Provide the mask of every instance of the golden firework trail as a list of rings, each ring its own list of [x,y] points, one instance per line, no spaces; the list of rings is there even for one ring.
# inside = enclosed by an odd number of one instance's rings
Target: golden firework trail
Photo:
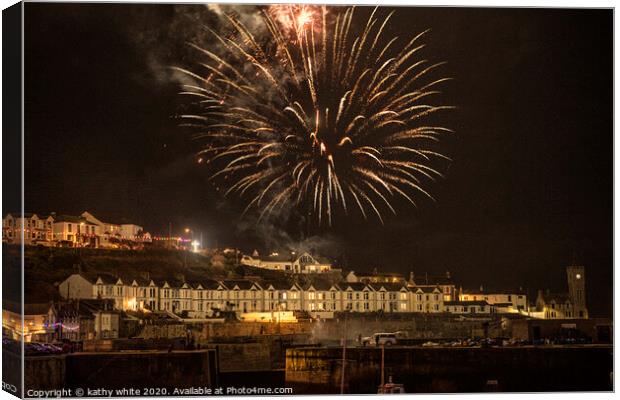
[[[432,79],[428,76],[443,63],[432,64],[416,57],[425,46],[419,42],[426,31],[402,42],[398,37],[385,38],[393,12],[384,17],[376,7],[357,31],[356,8],[332,9],[309,5],[277,5],[261,9],[262,34],[254,33],[233,15],[226,15],[226,22],[234,33],[227,35],[211,31],[218,44],[209,50],[195,46],[204,57],[200,72],[177,68],[192,78],[196,84],[184,86],[182,94],[195,97],[198,113],[182,115],[187,125],[197,129],[195,137],[205,143],[199,154],[201,163],[205,159],[217,170],[211,178],[225,181],[227,195],[234,194],[248,200],[246,211],[254,207],[260,210],[260,220],[291,203],[315,215],[320,223],[331,224],[334,213],[341,209],[346,214],[355,208],[365,217],[372,212],[383,222],[382,209],[396,213],[393,202],[397,196],[416,206],[414,199],[419,194],[433,198],[423,185],[443,175],[434,168],[438,160],[450,160],[437,149],[441,138],[452,130],[426,122],[432,114],[452,107],[433,104],[429,100],[439,93],[437,87],[448,78]]]

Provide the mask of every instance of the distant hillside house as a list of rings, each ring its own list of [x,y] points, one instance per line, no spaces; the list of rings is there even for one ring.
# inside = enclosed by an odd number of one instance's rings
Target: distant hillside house
[[[59,215],[52,213],[48,215],[29,213],[8,213],[3,218],[3,230],[2,235],[3,243],[33,245],[55,246],[66,247],[118,248],[125,242],[139,243],[150,242],[151,238],[150,234],[144,231],[142,227],[131,223],[123,224],[114,224],[101,221],[87,211],[78,216],[70,215]]]
[[[99,247],[100,239],[98,232],[98,225],[81,216],[61,215],[56,215],[54,218],[53,231],[54,229],[54,239],[57,243],[72,247]]]
[[[99,246],[106,248],[118,248],[123,241],[136,242],[151,242],[151,237],[149,233],[144,231],[142,227],[138,225],[129,223],[119,224],[102,221],[86,210],[81,216],[91,223],[95,224],[98,228],[96,233],[99,237]]]
[[[7,213],[3,218],[2,239],[4,243],[16,244],[35,245],[39,244],[48,245],[54,240],[53,229],[54,218],[50,215],[46,215],[30,213]]]
[[[323,273],[331,271],[332,267],[331,263],[327,260],[317,256],[313,256],[306,252],[299,253],[286,251],[288,252],[275,252],[265,257],[260,257],[256,251],[252,256],[246,255],[242,256],[241,260],[241,264],[249,266],[284,272],[305,274],[310,273]]]

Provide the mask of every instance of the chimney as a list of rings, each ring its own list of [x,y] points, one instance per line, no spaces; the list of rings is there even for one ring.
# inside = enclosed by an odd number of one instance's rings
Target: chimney
[[[144,271],[140,274],[141,276],[141,277],[148,281],[150,281],[150,272],[148,271]]]
[[[414,283],[414,273],[412,270],[409,275],[409,279],[410,283]]]
[[[373,274],[375,274],[375,276],[378,272],[377,268],[375,267],[373,270]]]
[[[480,292],[483,292],[484,290],[482,283],[479,288]]]
[[[450,279],[451,278],[450,271],[446,271],[446,278]]]

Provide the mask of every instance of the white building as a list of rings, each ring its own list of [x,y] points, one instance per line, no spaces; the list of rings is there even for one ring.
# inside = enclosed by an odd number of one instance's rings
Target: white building
[[[151,242],[151,235],[140,226],[135,224],[120,224],[105,222],[95,217],[91,212],[84,211],[81,216],[91,223],[96,225],[98,228],[96,231],[99,238],[98,242],[100,247],[109,248],[116,248],[120,247],[122,241],[127,241],[136,243],[143,242]]]
[[[485,301],[492,305],[496,305],[507,309],[511,308],[517,312],[520,310],[526,310],[528,305],[526,295],[522,290],[514,291],[485,291],[482,285],[479,290],[465,290],[461,289],[458,298],[461,301]]]
[[[410,299],[410,308],[413,312],[430,313],[439,313],[444,311],[444,295],[442,291],[439,287],[433,287],[423,286],[421,287],[410,287],[411,296]]]
[[[372,272],[354,271],[350,271],[345,277],[345,282],[379,283],[405,283],[406,281],[405,277],[402,274],[390,272],[380,272],[375,268]]]
[[[118,310],[131,311],[149,310],[174,314],[182,318],[204,318],[212,316],[218,310],[235,311],[241,316],[259,313],[290,312],[307,312],[311,317],[332,318],[335,313],[345,311],[363,313],[377,312],[382,313],[425,313],[482,314],[487,315],[495,312],[495,307],[484,301],[444,301],[444,294],[439,287],[413,287],[398,283],[382,283],[344,282],[332,284],[322,280],[316,280],[302,286],[281,280],[260,282],[244,279],[216,281],[212,280],[187,281],[183,278],[179,279],[154,280],[147,277],[121,277],[102,274],[93,277],[85,274],[73,274],[59,285],[60,295],[67,299],[111,299]]]
[[[53,232],[54,240],[57,245],[76,247],[99,247],[99,234],[98,225],[89,221],[85,218],[80,216],[62,215],[54,215]]]
[[[41,215],[30,213],[7,213],[3,218],[3,227],[2,234],[3,242],[13,244],[22,244],[22,238],[25,245],[34,245],[39,244],[46,245],[50,245],[54,239],[53,228],[54,218],[50,215]]]
[[[260,257],[256,251],[252,256],[247,255],[243,255],[240,262],[245,265],[272,270],[294,273],[321,273],[328,272],[333,268],[328,260],[323,259],[319,257],[315,257],[306,252],[298,253],[294,251],[287,251],[283,252],[274,252],[265,257]]]
[[[124,240],[132,242],[151,242],[151,235],[136,224],[113,224],[100,221],[89,212],[85,212],[79,216],[51,214],[47,215],[28,213],[23,214],[17,213],[8,213],[3,218],[3,230],[2,235],[4,243],[21,244],[23,239],[24,245],[38,245],[72,247],[103,247],[114,248],[119,247],[119,243]]]
[[[472,315],[476,314],[483,315],[489,315],[495,313],[495,307],[487,302],[483,300],[482,301],[452,301],[444,302],[444,308],[445,312],[452,314],[463,315]]]
[[[448,270],[444,275],[430,275],[426,273],[422,275],[416,275],[411,271],[408,283],[409,287],[422,287],[433,290],[438,287],[442,295],[444,301],[449,301],[458,300],[458,296],[456,287]]]

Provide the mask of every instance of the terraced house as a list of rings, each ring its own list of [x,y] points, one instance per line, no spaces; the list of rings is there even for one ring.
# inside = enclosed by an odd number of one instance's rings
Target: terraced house
[[[303,312],[313,317],[332,318],[334,313],[346,311],[361,313],[414,313],[487,314],[502,313],[501,304],[494,304],[483,298],[474,300],[446,300],[446,290],[440,285],[433,286],[427,284],[416,286],[404,281],[399,283],[385,282],[347,282],[331,283],[325,280],[317,280],[302,285],[281,280],[272,281],[243,279],[217,280],[187,280],[182,276],[155,281],[147,276],[114,276],[105,274],[91,275],[80,273],[71,275],[59,285],[60,295],[66,299],[111,299],[116,310],[129,311],[160,312],[181,318],[199,319],[212,317],[219,311],[235,312],[239,315],[264,312],[287,311]],[[543,315],[539,318],[574,318],[574,305],[569,298],[559,302],[555,296],[545,308],[548,315]]]
[[[382,283],[344,282],[333,284],[319,280],[303,285],[281,281],[256,281],[244,279],[215,281],[216,280],[186,280],[182,277],[162,280],[154,280],[147,277],[114,276],[106,274],[90,275],[81,273],[71,275],[58,286],[62,297],[68,299],[112,299],[116,309],[127,311],[140,311],[165,312],[189,318],[205,318],[213,315],[215,310],[235,311],[239,314],[257,312],[284,311],[305,311],[314,316],[329,318],[336,312],[344,311],[359,312],[443,312],[443,300],[439,287],[432,291],[420,288],[410,287],[404,284]]]

